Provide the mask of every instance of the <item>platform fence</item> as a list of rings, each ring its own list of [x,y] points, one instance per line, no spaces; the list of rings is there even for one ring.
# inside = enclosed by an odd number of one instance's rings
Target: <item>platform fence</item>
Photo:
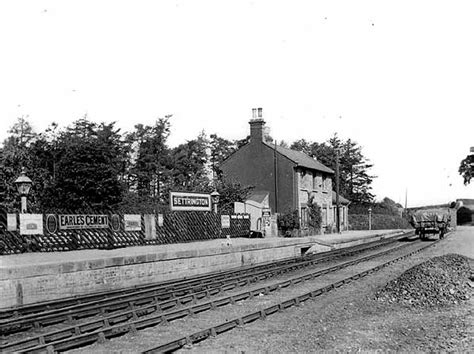
[[[112,249],[124,247],[151,245],[157,245],[192,242],[202,240],[223,239],[229,237],[248,237],[250,233],[250,218],[248,214],[217,214],[212,212],[188,212],[171,211],[160,213],[148,214],[154,216],[154,227],[148,227],[148,233],[144,214],[140,216],[140,231],[126,231],[124,213],[119,213],[87,210],[82,214],[106,215],[108,220],[107,228],[62,229],[51,220],[58,220],[60,215],[78,215],[82,213],[70,213],[66,211],[43,214],[43,234],[27,235],[22,235],[19,230],[8,231],[6,221],[0,220],[0,255],[29,252],[41,252],[64,251],[87,249]],[[230,222],[222,227],[222,215]]]

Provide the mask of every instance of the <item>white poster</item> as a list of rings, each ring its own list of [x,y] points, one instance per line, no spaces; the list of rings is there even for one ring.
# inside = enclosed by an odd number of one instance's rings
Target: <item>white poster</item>
[[[156,232],[155,215],[153,214],[145,214],[144,217],[145,235],[145,239],[155,239],[156,237]]]
[[[17,215],[15,214],[9,214],[11,213],[7,214],[7,231],[17,231]]]
[[[141,231],[141,215],[139,214],[124,214],[124,230],[127,231]]]
[[[20,214],[20,234],[25,235],[34,235],[38,234],[43,235],[43,214]]]
[[[224,228],[230,228],[230,215],[221,215],[221,227]]]
[[[162,227],[164,223],[163,214],[158,214],[158,226],[161,227]]]

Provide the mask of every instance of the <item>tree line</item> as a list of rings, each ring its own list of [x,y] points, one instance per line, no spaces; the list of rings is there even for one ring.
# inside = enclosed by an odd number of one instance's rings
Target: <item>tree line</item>
[[[137,124],[132,132],[121,132],[115,123],[97,123],[90,121],[86,116],[61,129],[54,122],[41,134],[34,131],[27,117],[20,117],[10,130],[0,149],[0,196],[3,207],[12,210],[19,210],[19,199],[13,182],[18,176],[22,168],[26,168],[27,174],[34,182],[29,198],[29,210],[41,212],[63,210],[78,212],[86,210],[108,210],[143,212],[169,208],[169,191],[189,191],[209,193],[216,189],[221,194],[220,203],[221,211],[232,211],[233,201],[244,201],[253,187],[226,182],[220,169],[221,162],[247,142],[249,137],[239,140],[229,140],[214,134],[207,136],[203,131],[195,138],[173,148],[167,143],[171,130],[171,116],[159,117],[153,125]],[[294,142],[290,148],[302,151],[315,158],[330,168],[335,169],[336,148],[340,153],[341,194],[355,203],[374,201],[371,186],[373,178],[368,171],[372,166],[363,155],[361,146],[349,139],[344,142],[336,135],[325,143],[309,142],[303,139]]]

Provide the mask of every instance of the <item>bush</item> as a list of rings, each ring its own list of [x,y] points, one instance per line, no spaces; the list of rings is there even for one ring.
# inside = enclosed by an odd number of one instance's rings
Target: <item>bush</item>
[[[322,223],[322,215],[320,206],[316,203],[314,201],[314,197],[311,197],[307,203],[308,209],[309,222],[309,226],[315,230],[319,231],[321,229]]]
[[[398,216],[378,214],[372,214],[372,230],[397,229],[409,229],[412,227],[407,220]],[[354,214],[349,214],[349,226],[351,230],[368,230],[368,215]]]
[[[282,230],[285,234],[292,231],[293,230],[298,230],[300,227],[299,219],[298,210],[294,210],[283,214],[279,214],[277,220],[278,228]]]

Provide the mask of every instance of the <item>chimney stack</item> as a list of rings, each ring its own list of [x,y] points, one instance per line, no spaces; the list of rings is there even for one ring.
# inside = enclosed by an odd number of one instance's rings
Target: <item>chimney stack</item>
[[[263,112],[262,108],[253,108],[252,111],[252,118],[249,123],[250,125],[250,139],[251,143],[254,142],[259,142],[263,141],[263,128],[265,124],[265,122],[263,119]]]

